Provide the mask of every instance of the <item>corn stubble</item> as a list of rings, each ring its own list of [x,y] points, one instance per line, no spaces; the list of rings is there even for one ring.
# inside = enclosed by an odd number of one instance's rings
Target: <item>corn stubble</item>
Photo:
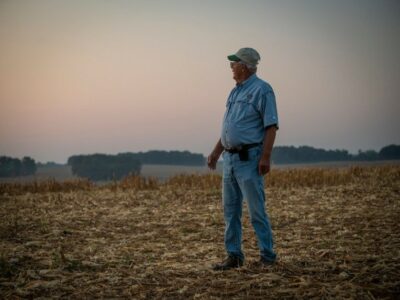
[[[396,298],[400,293],[400,207],[400,166],[358,167],[340,169],[313,169],[273,170],[266,178],[267,204],[275,236],[276,250],[280,259],[274,267],[263,268],[254,264],[258,257],[257,243],[245,208],[243,242],[246,259],[244,268],[217,273],[210,269],[211,264],[224,258],[223,234],[224,226],[221,201],[221,178],[216,175],[184,175],[175,177],[162,184],[153,179],[134,177],[99,187],[85,180],[60,183],[53,181],[24,184],[0,184],[0,298],[64,297],[69,298],[207,299],[231,298],[236,299],[334,298],[387,299]]]

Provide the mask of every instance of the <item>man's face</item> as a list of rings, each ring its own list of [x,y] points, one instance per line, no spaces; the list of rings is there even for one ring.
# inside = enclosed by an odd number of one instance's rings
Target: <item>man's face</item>
[[[237,81],[242,78],[243,74],[245,71],[245,66],[239,62],[231,61],[230,64],[231,69],[232,69],[233,74],[233,78],[236,82]]]

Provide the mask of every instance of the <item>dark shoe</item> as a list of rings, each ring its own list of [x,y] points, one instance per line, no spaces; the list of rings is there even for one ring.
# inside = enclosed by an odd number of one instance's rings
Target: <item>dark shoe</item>
[[[243,260],[240,259],[240,258],[233,256],[228,256],[222,263],[216,264],[213,266],[213,270],[217,271],[220,270],[227,270],[241,267],[243,264]]]
[[[259,261],[259,264],[262,266],[266,267],[270,267],[275,265],[275,261],[266,260],[265,258],[261,257]]]

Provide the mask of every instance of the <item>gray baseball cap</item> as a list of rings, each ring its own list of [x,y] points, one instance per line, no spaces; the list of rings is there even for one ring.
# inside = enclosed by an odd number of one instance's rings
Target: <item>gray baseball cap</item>
[[[242,61],[247,64],[255,66],[257,65],[260,59],[260,55],[259,54],[255,49],[251,48],[241,48],[234,54],[227,56],[228,60],[233,61]]]

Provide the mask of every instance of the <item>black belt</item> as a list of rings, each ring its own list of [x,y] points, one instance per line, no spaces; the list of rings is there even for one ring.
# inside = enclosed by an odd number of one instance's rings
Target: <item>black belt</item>
[[[232,154],[239,153],[241,151],[250,149],[258,146],[262,144],[263,143],[251,143],[253,144],[247,144],[241,145],[241,146],[236,148],[226,149],[224,150]]]

